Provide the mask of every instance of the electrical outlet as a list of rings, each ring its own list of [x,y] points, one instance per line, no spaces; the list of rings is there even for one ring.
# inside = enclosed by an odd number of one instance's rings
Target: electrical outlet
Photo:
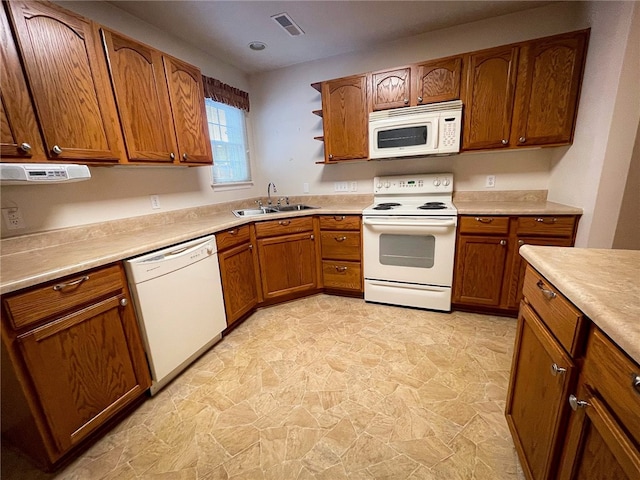
[[[352,192],[356,192],[357,190],[357,181],[352,181],[350,184],[350,191]]]
[[[160,204],[159,195],[150,195],[150,198],[152,209],[160,209]]]
[[[7,208],[2,208],[2,214],[6,225],[9,230],[22,229],[26,228],[26,226],[19,210],[18,207],[11,207]]]
[[[495,175],[488,175],[486,178],[485,188],[494,188],[496,179]]]
[[[349,183],[347,182],[335,182],[334,185],[334,191],[337,192],[348,192],[349,190]]]

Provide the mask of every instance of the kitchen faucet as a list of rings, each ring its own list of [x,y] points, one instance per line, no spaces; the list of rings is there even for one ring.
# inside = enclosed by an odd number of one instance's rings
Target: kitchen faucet
[[[267,191],[268,195],[268,205],[270,205],[272,204],[271,197],[271,187],[273,187],[273,192],[276,193],[277,193],[276,185],[274,183],[270,182],[268,185]]]

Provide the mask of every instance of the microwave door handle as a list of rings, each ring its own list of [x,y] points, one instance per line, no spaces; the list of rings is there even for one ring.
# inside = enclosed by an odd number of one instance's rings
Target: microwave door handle
[[[434,150],[437,150],[439,147],[439,134],[440,116],[437,116],[432,123],[434,132],[432,132],[434,140],[433,147]]]

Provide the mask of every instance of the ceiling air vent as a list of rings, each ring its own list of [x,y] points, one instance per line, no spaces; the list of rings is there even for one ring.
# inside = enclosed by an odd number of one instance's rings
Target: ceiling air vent
[[[291,36],[297,36],[304,35],[304,31],[299,27],[287,13],[281,13],[270,17],[277,23]]]

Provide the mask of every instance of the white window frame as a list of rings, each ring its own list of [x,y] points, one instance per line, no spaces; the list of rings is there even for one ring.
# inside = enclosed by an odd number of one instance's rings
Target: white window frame
[[[252,177],[252,173],[251,148],[249,139],[250,137],[250,130],[248,114],[244,110],[234,107],[222,104],[226,108],[233,108],[240,111],[243,116],[244,122],[244,144],[246,155],[246,167],[248,171],[249,179],[235,182],[216,182],[214,172],[216,159],[214,139],[210,138],[214,163],[210,170],[211,176],[211,184],[214,190],[218,191],[242,189],[252,187],[254,183]],[[205,105],[209,102],[220,104],[221,103],[207,98],[205,100]]]

